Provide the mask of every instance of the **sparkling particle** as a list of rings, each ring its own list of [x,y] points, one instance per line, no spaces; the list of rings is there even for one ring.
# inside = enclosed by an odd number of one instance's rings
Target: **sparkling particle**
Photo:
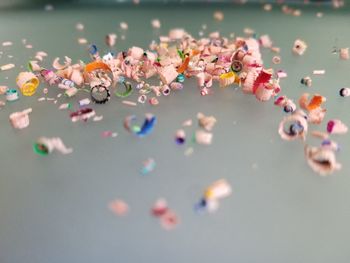
[[[151,22],[152,27],[155,29],[159,29],[161,27],[161,23],[159,19],[153,19]]]
[[[84,29],[84,24],[80,23],[77,23],[76,26],[76,30],[81,31],[85,30]]]
[[[120,28],[123,30],[128,30],[128,24],[125,22],[121,22],[120,24]]]

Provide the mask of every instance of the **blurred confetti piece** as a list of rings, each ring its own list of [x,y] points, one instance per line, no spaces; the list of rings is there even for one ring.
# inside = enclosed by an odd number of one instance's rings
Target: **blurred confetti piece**
[[[192,119],[189,119],[185,121],[182,123],[182,126],[187,127],[192,126]]]
[[[103,116],[102,115],[100,116],[95,116],[93,119],[94,122],[97,122],[103,120]]]
[[[4,43],[3,41],[2,46],[6,47],[7,46],[11,46],[14,44],[12,42],[8,41],[5,42]]]
[[[129,207],[127,203],[124,201],[120,199],[117,199],[109,203],[108,207],[112,213],[113,212],[115,215],[120,216],[125,216],[127,215],[129,211]]]
[[[160,217],[160,222],[162,227],[167,230],[171,230],[175,228],[179,223],[179,220],[177,216],[174,211],[168,210],[164,215]]]
[[[168,209],[167,201],[163,198],[159,198],[154,204],[152,207],[151,212],[153,216],[158,217],[159,217],[165,214]]]
[[[175,212],[169,209],[167,203],[167,201],[163,198],[159,198],[152,207],[151,211],[152,215],[158,218],[159,218],[161,226],[165,229],[167,230],[171,230],[175,228],[179,223],[179,219]]]
[[[101,133],[101,137],[103,138],[116,137],[117,137],[118,134],[116,132],[108,131],[104,131]]]
[[[155,169],[156,163],[153,158],[149,158],[143,162],[143,166],[141,170],[141,174],[144,175],[146,175],[153,171]]]

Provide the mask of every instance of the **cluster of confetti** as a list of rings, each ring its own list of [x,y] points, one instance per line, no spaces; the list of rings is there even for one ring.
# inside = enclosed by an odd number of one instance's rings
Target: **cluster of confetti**
[[[252,28],[244,28],[245,36],[227,37],[217,32],[210,32],[207,37],[196,38],[182,28],[176,28],[169,31],[168,35],[160,36],[159,41],[150,43],[149,49],[133,46],[117,53],[109,52],[101,54],[99,48],[84,38],[79,38],[78,43],[87,47],[88,55],[84,60],[74,61],[65,55],[63,59],[56,57],[50,65],[46,60],[47,53],[43,51],[36,52],[33,60],[28,61],[28,71],[19,72],[15,81],[18,89],[0,86],[0,95],[4,95],[7,102],[17,101],[22,96],[34,96],[42,85],[44,96],[37,101],[51,101],[55,104],[60,101],[58,109],[68,111],[71,122],[103,121],[103,115],[97,115],[91,104],[103,104],[107,107],[112,107],[109,102],[113,96],[127,106],[136,107],[141,104],[148,103],[153,106],[161,106],[162,98],[180,92],[186,88],[186,79],[195,78],[198,86],[198,97],[209,96],[217,90],[216,85],[222,88],[237,87],[244,93],[255,97],[258,102],[272,101],[277,109],[282,108],[285,115],[276,128],[281,139],[289,141],[299,140],[303,143],[306,162],[315,172],[323,176],[331,174],[341,169],[342,165],[336,161],[336,155],[339,151],[339,146],[330,136],[348,133],[348,126],[339,119],[328,120],[325,131],[314,130],[310,132],[310,124],[319,125],[325,120],[327,111],[325,106],[326,98],[320,94],[310,94],[303,91],[297,103],[281,93],[282,89],[281,80],[287,77],[287,72],[265,67],[260,49],[265,48],[276,54],[271,61],[276,65],[281,64],[280,48],[275,45],[267,33],[258,37]],[[186,129],[192,125],[192,119],[186,120],[175,133],[175,143],[179,146],[192,143],[185,151],[186,156],[193,154],[193,144],[210,145],[213,141],[213,129],[217,122],[217,118],[198,112],[197,117],[198,125],[190,138]],[[216,211],[219,205],[219,200],[232,194],[231,185],[223,178],[209,186],[195,207],[196,211]],[[124,116],[123,124],[127,132],[140,138],[148,136],[156,127],[157,117],[147,112],[138,125],[139,116],[133,115]],[[180,222],[177,214],[169,208],[165,199],[158,199],[151,210],[152,215],[158,218],[162,227],[169,230],[174,228]],[[69,154],[74,151],[66,146],[59,137],[50,138],[43,136],[34,142],[34,152],[41,155],[49,155],[55,150],[63,154]],[[35,118],[35,112],[31,108],[12,113],[9,117],[10,124],[16,129],[27,129],[30,123],[29,115]],[[124,216],[129,213],[129,206],[125,201],[118,199],[111,202],[108,207],[115,215]],[[296,39],[289,47],[296,57],[303,56],[310,48],[304,39]],[[143,176],[152,173],[156,166],[154,158],[149,158],[143,162],[140,172]],[[119,36],[115,33],[110,33],[105,36],[105,43],[110,48],[116,45],[119,37],[123,39],[124,35]],[[336,48],[332,51],[343,60],[349,60],[349,48]],[[63,100],[74,97],[79,93],[90,94],[86,98],[77,100],[78,108]],[[319,146],[312,146],[307,143],[308,133],[322,140]],[[300,10],[282,6],[284,14],[298,16],[302,14]],[[299,81],[303,86],[312,89],[312,80],[310,76],[305,76]],[[56,98],[47,98],[48,89],[56,88],[62,91]],[[100,133],[101,138],[117,137],[119,133],[109,130]],[[224,12],[217,11],[212,15],[216,22],[224,21]],[[160,19],[153,19],[150,24],[155,31],[161,28]],[[17,67],[12,64],[0,65],[0,71],[12,70]],[[339,94],[343,97],[350,96],[350,88],[341,88]],[[128,22],[121,22],[119,26],[122,34],[129,29]],[[124,100],[134,92],[138,93],[138,101]],[[327,74],[323,69],[312,70],[314,76]],[[84,24],[78,22],[75,27],[80,33],[85,30]],[[1,46],[9,47],[14,44],[10,41],[4,41]],[[272,9],[272,5],[266,3],[263,8],[267,12]],[[151,78],[160,80],[157,85],[150,84]],[[46,11],[52,11],[54,6],[45,6]],[[25,48],[33,48],[24,39]],[[0,107],[4,107],[7,103],[0,100]],[[335,5],[341,5],[340,1],[334,1]]]

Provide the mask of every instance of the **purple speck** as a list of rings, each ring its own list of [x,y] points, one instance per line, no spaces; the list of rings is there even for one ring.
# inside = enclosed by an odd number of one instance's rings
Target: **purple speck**
[[[185,138],[181,137],[177,137],[176,136],[175,141],[178,145],[181,145],[185,143]]]
[[[327,124],[327,132],[330,133],[331,133],[335,124],[335,122],[331,120],[331,122],[330,120]]]

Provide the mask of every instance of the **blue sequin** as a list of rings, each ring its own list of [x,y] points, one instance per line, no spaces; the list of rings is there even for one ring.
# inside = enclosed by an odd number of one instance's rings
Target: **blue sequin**
[[[93,44],[89,47],[89,52],[91,55],[95,55],[98,51],[97,46]]]
[[[179,74],[176,79],[176,81],[181,83],[185,81],[185,76],[183,74]]]
[[[126,82],[125,81],[125,77],[123,76],[119,76],[118,81],[120,83]]]

